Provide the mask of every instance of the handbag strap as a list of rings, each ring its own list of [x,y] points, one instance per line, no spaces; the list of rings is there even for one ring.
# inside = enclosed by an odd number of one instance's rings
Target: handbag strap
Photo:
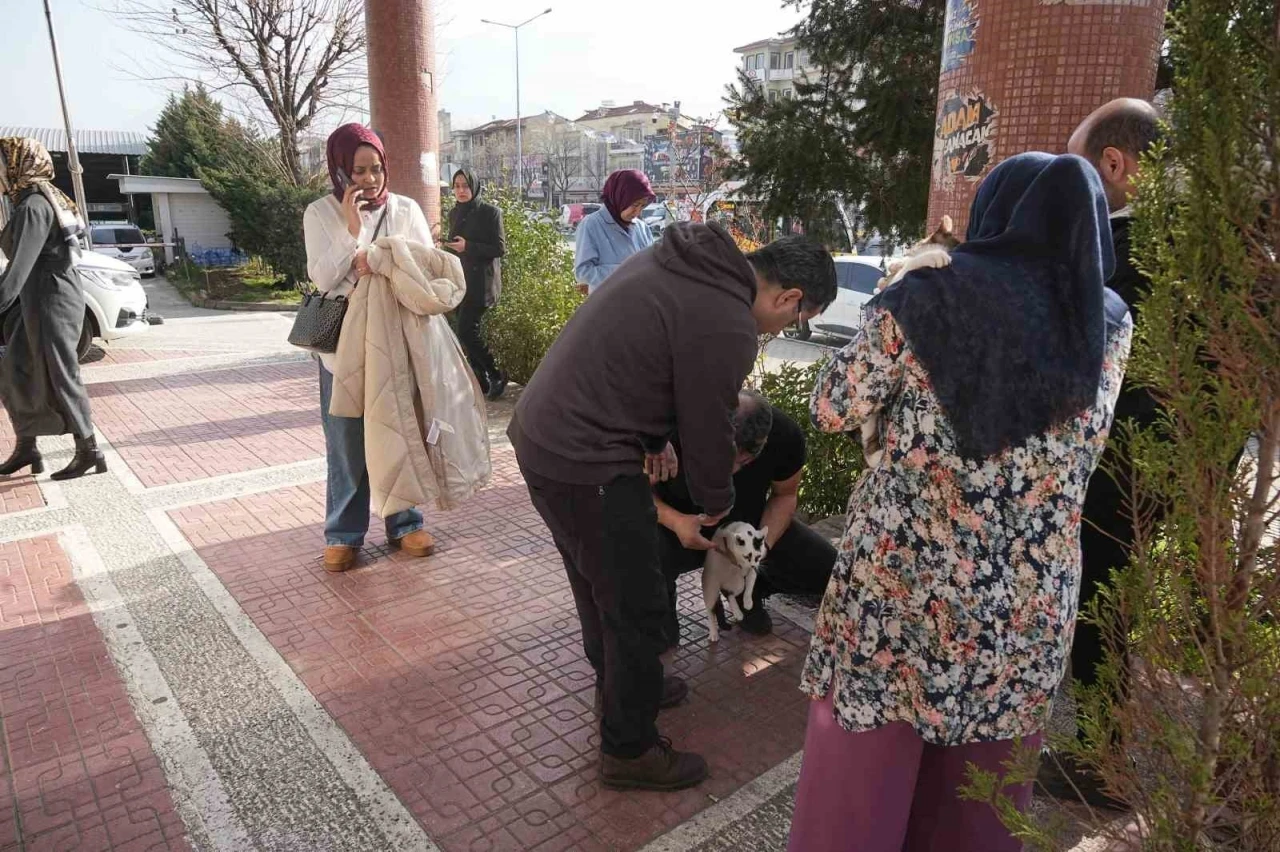
[[[370,243],[376,241],[388,214],[389,208],[389,203],[384,205],[383,212],[380,218],[373,234],[370,240]]]

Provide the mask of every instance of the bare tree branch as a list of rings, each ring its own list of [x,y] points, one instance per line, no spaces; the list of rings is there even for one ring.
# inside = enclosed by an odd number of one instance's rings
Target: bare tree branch
[[[305,179],[299,149],[302,135],[326,109],[350,107],[352,94],[362,90],[365,43],[362,0],[118,0],[112,11],[116,16],[166,46],[188,73],[169,74],[167,78],[204,82],[211,91],[248,94],[252,113],[268,118],[279,146],[282,161],[296,182]]]

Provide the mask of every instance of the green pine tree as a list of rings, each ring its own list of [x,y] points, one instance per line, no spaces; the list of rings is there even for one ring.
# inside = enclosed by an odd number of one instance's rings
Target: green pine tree
[[[769,103],[743,72],[738,86],[728,89],[729,113],[738,130],[741,158],[733,175],[748,182],[744,194],[764,199],[769,217],[794,216],[803,221],[811,233],[827,234],[840,230],[837,203],[858,214],[861,226],[901,240],[913,239],[924,231],[927,204],[946,0],[811,0],[786,0],[785,6],[808,7],[807,17],[794,31],[819,72],[806,81],[797,79],[794,99]]]
[[[197,178],[201,169],[252,168],[255,160],[260,158],[259,146],[251,133],[238,122],[224,114],[223,106],[198,83],[194,88],[185,86],[181,95],[171,94],[154,127],[148,150],[139,167],[143,174],[179,178]]]

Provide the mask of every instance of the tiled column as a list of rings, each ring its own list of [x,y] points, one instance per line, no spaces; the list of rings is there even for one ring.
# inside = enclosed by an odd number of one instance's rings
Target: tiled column
[[[372,127],[382,135],[386,147],[391,191],[417,199],[431,223],[439,223],[440,211],[437,112],[433,10],[430,0],[364,0],[368,43],[368,71]]]
[[[930,229],[944,213],[952,216],[961,235],[967,223],[969,205],[979,182],[1000,160],[1025,151],[1063,152],[1073,128],[1099,105],[1118,97],[1150,98],[1153,94],[1166,7],[1166,0],[949,0],[941,72],[929,211]]]

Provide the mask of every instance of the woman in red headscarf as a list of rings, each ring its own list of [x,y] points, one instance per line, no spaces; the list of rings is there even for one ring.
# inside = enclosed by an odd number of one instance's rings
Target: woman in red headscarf
[[[303,219],[309,278],[329,298],[349,295],[362,275],[370,274],[366,249],[376,238],[396,235],[427,245],[433,245],[430,227],[419,205],[413,199],[388,192],[385,153],[381,139],[369,128],[353,123],[338,128],[327,140],[327,161],[333,191],[309,205]],[[329,413],[335,360],[333,354],[319,354],[321,413],[326,442],[327,478],[325,569],[336,573],[352,568],[368,529],[370,513],[370,485],[366,467],[363,418],[336,417]],[[423,528],[423,516],[416,508],[389,515],[385,520],[388,541],[414,556],[429,556],[435,542]]]
[[[579,285],[593,293],[624,260],[650,246],[654,240],[647,225],[637,220],[645,207],[656,200],[646,175],[636,170],[619,170],[611,174],[606,181],[601,196],[604,207],[582,220],[578,227],[575,254],[575,274]]]

